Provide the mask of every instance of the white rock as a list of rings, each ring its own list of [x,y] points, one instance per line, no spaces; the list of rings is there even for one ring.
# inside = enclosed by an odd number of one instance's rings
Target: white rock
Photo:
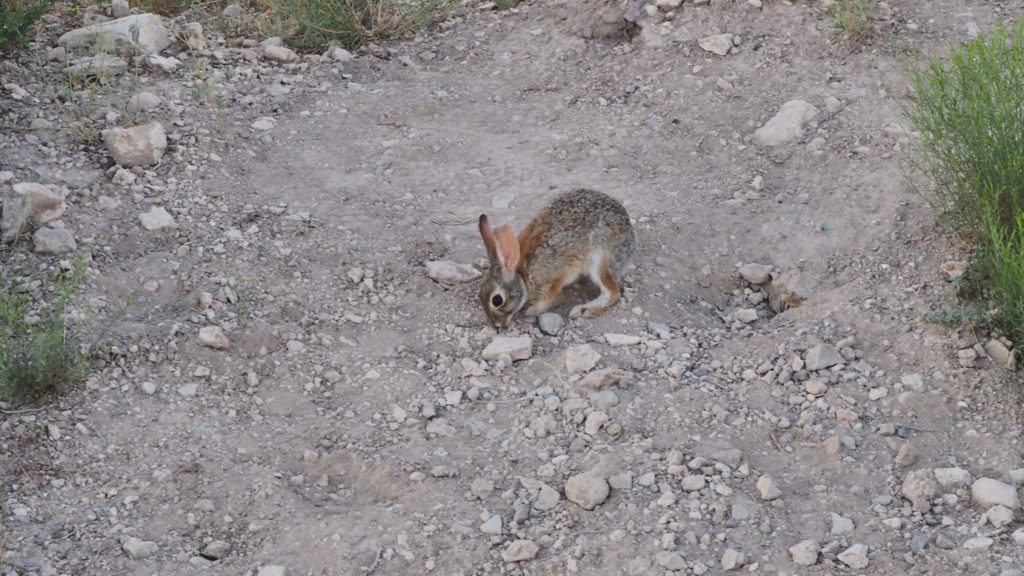
[[[500,515],[494,514],[487,520],[480,525],[481,532],[488,535],[500,535],[502,532],[502,519]]]
[[[1013,532],[1011,536],[1015,544],[1019,546],[1024,546],[1024,528],[1019,528]]]
[[[571,375],[588,371],[595,367],[602,356],[587,344],[570,346],[560,356],[561,363],[566,372]]]
[[[928,512],[931,508],[931,500],[939,494],[940,488],[938,483],[935,479],[933,471],[927,470],[915,470],[908,473],[901,486],[901,494],[910,502],[915,510],[924,513]]]
[[[60,255],[75,251],[77,247],[73,232],[65,228],[52,228],[44,227],[37,230],[33,236],[33,243],[35,252],[40,254],[55,255]]]
[[[682,571],[686,569],[687,565],[685,560],[679,553],[672,551],[660,551],[655,554],[654,560],[657,565],[669,570]]]
[[[726,571],[730,571],[743,566],[746,560],[744,554],[732,548],[727,548],[723,553],[720,562],[722,569]]]
[[[609,386],[617,385],[621,382],[627,382],[633,380],[633,374],[627,371],[617,368],[603,368],[592,372],[583,377],[579,382],[579,385],[596,389],[600,389]]]
[[[845,362],[843,358],[833,346],[826,344],[821,344],[808,350],[805,359],[806,370],[813,371],[825,369],[840,363]]]
[[[609,416],[605,413],[601,411],[596,410],[590,413],[587,417],[584,424],[584,431],[588,434],[592,436],[596,435],[600,430],[609,420]]]
[[[536,557],[539,550],[539,546],[531,540],[515,540],[501,553],[502,559],[506,562],[514,562],[530,560]]]
[[[666,10],[666,11],[674,9],[678,7],[682,4],[682,0],[656,0],[655,5],[659,8]]]
[[[257,572],[256,576],[294,576],[295,572],[284,566],[278,565],[267,565],[259,568]]]
[[[804,124],[815,119],[820,111],[812,105],[802,100],[792,100],[784,103],[775,116],[754,132],[753,139],[755,144],[768,147],[779,146],[795,142],[801,138]]]
[[[698,45],[704,50],[722,56],[728,55],[733,46],[733,34],[729,33],[723,33],[708,36],[698,39]]]
[[[1014,521],[1014,511],[1005,506],[997,504],[986,511],[985,516],[986,520],[995,528],[1001,528],[1010,524]]]
[[[337,62],[347,62],[353,60],[354,56],[347,50],[343,48],[335,46],[327,49],[323,54],[324,58],[331,59]]]
[[[181,65],[181,61],[174,57],[164,57],[152,54],[144,57],[142,61],[147,66],[152,69],[161,71],[168,74],[172,74],[177,71]]]
[[[706,486],[706,478],[702,475],[687,475],[682,479],[681,484],[682,489],[687,492],[699,491]]]
[[[866,545],[862,544],[854,544],[836,556],[839,560],[851,568],[859,570],[867,568],[869,561],[867,554],[868,549]]]
[[[748,263],[739,267],[738,271],[741,276],[748,282],[755,285],[759,285],[768,282],[771,278],[772,266],[766,264]]]
[[[443,260],[445,261],[432,261],[426,263],[426,270],[429,277],[439,282],[446,284],[454,284],[467,282],[478,279],[482,273],[470,265],[456,263],[452,261]]]
[[[834,536],[840,536],[847,535],[853,532],[854,528],[854,522],[850,519],[835,513],[832,513],[831,518],[831,527],[830,534]]]
[[[230,343],[227,337],[219,326],[205,326],[199,330],[199,343],[204,346],[216,349],[226,349],[230,347]]]
[[[130,170],[118,167],[111,181],[114,184],[124,186],[130,186],[136,182],[136,175]]]
[[[0,195],[0,205],[2,205],[2,216],[0,216],[0,239],[5,242],[10,242],[33,227],[46,223],[62,216],[67,208],[64,199],[66,191],[55,186],[36,183],[23,182],[14,184],[10,189],[5,187]]]
[[[538,326],[542,333],[552,336],[558,335],[564,327],[565,323],[561,315],[551,312],[544,312],[538,318]]]
[[[141,52],[145,53],[156,54],[168,47],[171,43],[170,33],[163,25],[161,17],[154,14],[138,14],[96,24],[67,32],[58,39],[58,44],[71,52],[81,52],[86,48],[95,46],[98,51],[107,52],[115,52],[126,57],[133,56]]]
[[[1013,510],[1020,508],[1020,501],[1016,489],[1011,485],[989,478],[980,478],[973,483],[971,487],[972,500],[980,506],[986,509],[996,505],[1001,505]]]
[[[642,340],[639,336],[615,333],[605,333],[603,336],[608,344],[613,347],[622,347],[640,344]]]
[[[268,45],[264,47],[264,56],[272,60],[283,62],[291,62],[298,59],[298,55],[292,50],[283,46]]]
[[[788,550],[794,563],[804,566],[810,566],[817,563],[820,547],[817,541],[809,539],[800,542],[790,547]]]
[[[108,151],[116,163],[124,167],[130,167],[138,165],[150,165],[158,163],[162,157],[167,146],[167,141],[163,126],[157,122],[151,122],[128,129],[118,128],[107,129],[102,132],[103,140]]]
[[[738,309],[733,314],[734,318],[742,323],[749,324],[755,321],[759,318],[757,309],[747,308],[745,309]]]
[[[139,215],[139,219],[142,226],[148,230],[159,230],[176,227],[177,225],[171,215],[161,206],[154,206],[147,212]]]
[[[506,355],[513,360],[521,360],[530,358],[532,355],[532,339],[529,335],[516,336],[518,337],[500,336],[495,336],[482,353],[482,357],[486,360],[496,360]]]
[[[935,478],[941,487],[945,490],[956,489],[968,485],[971,481],[971,476],[968,471],[958,467],[951,467],[947,468],[937,468],[933,470]]]
[[[766,501],[774,500],[782,496],[782,492],[775,483],[769,476],[761,476],[756,483],[756,487],[758,490],[762,499]]]
[[[201,551],[201,555],[205,558],[213,560],[217,560],[222,559],[227,556],[230,551],[232,546],[229,542],[221,540],[215,540],[205,545]]]
[[[588,510],[592,510],[604,502],[610,494],[610,488],[606,479],[593,472],[585,472],[570,477],[566,482],[564,490],[567,499]]]
[[[130,14],[130,6],[127,0],[112,0],[110,5],[111,11],[111,15],[116,19],[125,17]]]
[[[122,537],[121,544],[122,549],[132,560],[140,560],[151,556],[158,551],[158,546],[155,542],[142,540],[134,537]]]
[[[964,549],[971,550],[988,549],[995,541],[989,537],[974,537],[964,541],[963,546]]]

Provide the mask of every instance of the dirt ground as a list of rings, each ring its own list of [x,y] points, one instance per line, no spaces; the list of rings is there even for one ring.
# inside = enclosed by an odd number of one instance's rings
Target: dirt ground
[[[141,84],[165,101],[144,116],[164,123],[171,143],[163,161],[124,186],[104,173],[113,163],[99,142],[79,143],[63,128],[69,120],[42,96],[52,64],[29,53],[5,54],[1,110],[9,127],[48,117],[57,131],[3,130],[0,164],[20,181],[65,183],[70,190],[64,223],[92,258],[84,301],[109,316],[140,286],[137,299],[115,326],[115,349],[84,387],[40,410],[3,410],[1,420],[4,574],[520,575],[609,574],[1022,574],[1024,543],[1020,509],[1005,523],[992,519],[971,484],[986,477],[1020,488],[1024,482],[1018,373],[985,357],[986,333],[920,321],[923,314],[957,303],[941,264],[965,256],[911,184],[928,185],[908,171],[907,62],[936,55],[1024,8],[1022,2],[910,1],[883,7],[875,34],[860,43],[836,37],[818,2],[716,0],[652,12],[634,2],[533,0],[508,11],[479,10],[474,2],[431,33],[402,44],[366,49],[349,63],[314,59],[280,65],[207,31],[223,107],[216,113],[191,95],[196,83],[187,66],[172,75],[147,72],[119,82],[114,98]],[[494,335],[476,301],[477,282],[445,285],[426,276],[428,260],[487,265],[475,222],[480,213],[520,229],[555,192],[579,186],[599,189],[621,200],[633,219],[640,243],[619,304],[592,320],[569,320],[557,336],[543,334],[533,319],[516,318],[509,333],[532,337],[532,357],[509,364],[480,357]],[[821,112],[791,145],[761,147],[751,137],[787,100],[806,100]],[[912,504],[907,476],[956,468],[955,475]],[[586,507],[565,486],[580,474],[611,492]],[[137,216],[154,206],[166,207],[177,227],[146,231]],[[52,265],[24,242],[0,250],[0,259]],[[697,40],[721,32],[737,36],[725,57],[703,50]],[[777,314],[766,294],[784,284],[804,300]],[[737,272],[747,262],[771,265],[775,280],[753,285]],[[219,325],[231,343],[226,351],[199,344],[199,329]],[[571,290],[555,311],[563,314],[590,294],[586,286]],[[594,367],[566,365],[584,346],[600,355]],[[790,547],[814,540],[809,567]],[[600,382],[591,369],[618,368],[616,382]],[[47,48],[71,23],[43,31]],[[12,100],[11,82],[38,98]],[[745,323],[736,312],[752,309],[758,318]],[[817,361],[828,350],[841,355],[830,364]]]

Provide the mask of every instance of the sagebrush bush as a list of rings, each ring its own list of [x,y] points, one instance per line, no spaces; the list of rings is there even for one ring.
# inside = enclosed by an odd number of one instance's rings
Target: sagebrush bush
[[[264,11],[262,18],[263,27],[269,34],[284,36],[292,44],[300,48],[322,48],[332,44],[353,48],[370,41],[398,38],[420,30],[442,15],[452,0],[419,0],[407,2],[399,0],[258,0]]]
[[[50,0],[0,0],[0,48],[13,44],[23,44],[28,43],[24,33],[43,16],[49,8]]]
[[[847,34],[855,40],[862,40],[870,35],[875,26],[875,19],[878,12],[879,0],[836,0],[829,9],[828,14],[831,27],[838,32]]]
[[[990,32],[954,49],[947,59],[933,58],[926,66],[910,70],[915,96],[905,112],[920,134],[920,167],[933,181],[928,197],[942,218],[969,243],[975,246],[969,278],[971,292],[984,302],[993,327],[1016,342],[1024,342],[1024,79],[1024,25],[1019,24],[1011,28],[1001,24]]]
[[[80,255],[72,259],[69,269],[60,269],[44,281],[38,281],[34,275],[8,271],[8,275],[0,278],[0,399],[16,405],[40,402],[65,392],[84,378],[91,367],[92,347],[82,345],[83,324],[68,321],[72,296],[85,278],[85,257]]]

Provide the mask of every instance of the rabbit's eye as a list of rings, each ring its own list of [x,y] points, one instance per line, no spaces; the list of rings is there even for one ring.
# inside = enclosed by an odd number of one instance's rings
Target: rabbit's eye
[[[491,303],[493,307],[497,308],[501,307],[504,302],[504,300],[501,294],[494,294],[491,299]]]

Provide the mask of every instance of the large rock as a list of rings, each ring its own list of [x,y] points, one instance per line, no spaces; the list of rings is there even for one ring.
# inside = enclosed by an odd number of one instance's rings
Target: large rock
[[[733,35],[730,33],[722,33],[700,38],[698,42],[699,47],[706,51],[722,56],[728,55],[733,46]]]
[[[980,506],[985,508],[989,508],[997,505],[1001,505],[1013,510],[1020,508],[1020,501],[1015,487],[1013,486],[991,478],[980,478],[973,483],[971,487],[972,500]]]
[[[156,121],[128,129],[118,128],[107,129],[102,132],[104,143],[115,162],[123,167],[130,167],[138,165],[151,165],[159,162],[167,146],[167,139],[162,125]]]
[[[817,541],[809,539],[800,542],[790,547],[788,550],[794,563],[803,566],[809,566],[817,564],[820,547]]]
[[[69,60],[65,72],[70,75],[77,75],[86,74],[100,76],[113,76],[123,71],[128,68],[128,62],[119,57],[101,53],[95,55],[76,58]]]
[[[439,282],[446,284],[454,284],[468,282],[476,279],[481,276],[481,272],[469,265],[457,263],[453,261],[443,260],[441,261],[430,261],[426,263],[426,270],[429,277]]]
[[[817,117],[820,112],[817,108],[803,100],[792,100],[784,103],[775,116],[754,132],[753,139],[754,143],[762,146],[773,147],[792,143],[800,139],[803,133],[803,125]]]
[[[513,360],[521,360],[530,358],[532,354],[532,340],[528,334],[516,337],[496,336],[483,351],[481,356],[486,360],[497,360],[506,355]]]
[[[3,210],[0,220],[0,239],[5,242],[10,242],[33,227],[38,226],[62,216],[68,207],[64,202],[66,190],[54,186],[28,182],[22,182],[5,189],[0,194]]]
[[[160,230],[170,228],[175,228],[177,225],[172,216],[162,206],[153,206],[149,212],[139,214],[139,219],[142,226],[148,230]]]
[[[605,501],[610,493],[610,487],[606,479],[593,471],[574,475],[568,479],[564,487],[564,491],[567,499],[588,510],[592,510]]]
[[[821,344],[808,350],[805,359],[805,365],[807,370],[812,371],[820,370],[828,368],[844,362],[844,358],[840,354],[833,346],[826,344]]]
[[[501,554],[502,559],[506,562],[514,562],[530,560],[536,557],[540,547],[534,542],[530,540],[514,540]]]
[[[857,543],[851,546],[844,551],[838,554],[837,558],[843,563],[855,570],[862,570],[867,568],[869,564],[868,554],[867,556],[868,549],[866,545]]]
[[[77,247],[73,232],[65,228],[51,228],[45,227],[37,230],[33,236],[34,249],[36,253],[50,255],[60,255],[75,251]]]
[[[96,24],[67,32],[58,39],[58,44],[71,52],[95,48],[102,52],[112,52],[128,57],[143,53],[156,54],[168,47],[171,43],[171,37],[160,16],[153,14],[138,14]]]

